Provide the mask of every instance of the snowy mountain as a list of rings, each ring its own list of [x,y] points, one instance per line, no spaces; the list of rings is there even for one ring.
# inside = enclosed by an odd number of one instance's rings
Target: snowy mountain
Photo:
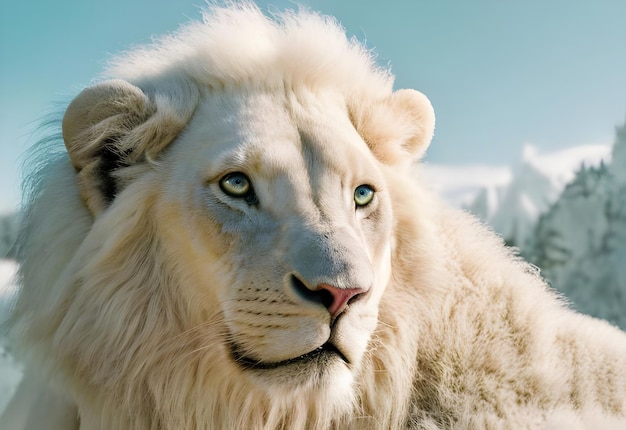
[[[465,207],[471,204],[482,190],[491,190],[503,187],[510,183],[512,178],[512,169],[507,166],[473,165],[442,165],[425,163],[419,165],[416,171],[416,177],[428,184],[431,189],[455,207]]]
[[[488,186],[479,191],[473,201],[465,207],[480,218],[488,223],[510,243],[521,246],[532,233],[535,224],[539,216],[547,211],[550,206],[559,196],[567,183],[573,179],[576,171],[581,165],[595,166],[610,158],[611,147],[607,145],[585,145],[547,153],[539,153],[533,145],[525,145],[520,162],[512,170],[511,180],[503,184]]]
[[[583,167],[577,173],[573,181],[566,186],[562,194],[538,220],[535,229],[521,248],[523,255],[540,268],[544,277],[548,279],[554,287],[566,295],[578,310],[610,321],[626,330],[626,125],[617,129],[611,164],[602,163],[596,167]]]

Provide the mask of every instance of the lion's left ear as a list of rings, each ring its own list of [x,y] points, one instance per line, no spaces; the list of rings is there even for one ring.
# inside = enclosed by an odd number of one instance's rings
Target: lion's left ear
[[[418,91],[407,89],[396,91],[388,97],[369,105],[363,105],[356,103],[349,106],[350,116],[355,127],[377,158],[387,164],[409,164],[423,156],[432,138],[435,125],[435,118],[432,106],[428,98]]]

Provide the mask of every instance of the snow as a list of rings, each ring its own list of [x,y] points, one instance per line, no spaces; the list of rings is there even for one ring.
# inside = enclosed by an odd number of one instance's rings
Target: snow
[[[12,356],[9,351],[5,336],[0,331],[0,415],[1,415],[14,392],[22,376],[20,365]],[[17,266],[13,261],[0,259],[0,322],[5,320],[10,302],[15,290],[15,285],[13,281],[16,272]]]
[[[8,305],[15,291],[15,284],[13,281],[17,268],[17,264],[13,261],[0,259],[0,322],[4,320],[1,316],[5,315],[5,311],[4,307]]]

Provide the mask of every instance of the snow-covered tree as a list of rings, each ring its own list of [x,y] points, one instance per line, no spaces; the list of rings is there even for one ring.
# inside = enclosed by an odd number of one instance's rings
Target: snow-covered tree
[[[522,248],[522,254],[541,269],[544,276],[552,285],[570,299],[573,306],[581,311],[610,321],[626,329],[626,125],[617,129],[611,164],[588,168],[582,167],[554,204],[539,219],[532,235]]]

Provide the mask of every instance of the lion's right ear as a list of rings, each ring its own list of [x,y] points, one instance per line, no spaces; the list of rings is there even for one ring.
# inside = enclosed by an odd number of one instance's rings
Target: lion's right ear
[[[102,211],[112,202],[123,186],[119,173],[125,168],[156,157],[182,130],[189,120],[197,103],[197,95],[189,86],[183,91],[177,90],[149,95],[136,86],[121,80],[112,80],[95,85],[84,90],[71,102],[63,118],[63,138],[72,163],[77,172],[78,183],[83,200],[94,215]]]

